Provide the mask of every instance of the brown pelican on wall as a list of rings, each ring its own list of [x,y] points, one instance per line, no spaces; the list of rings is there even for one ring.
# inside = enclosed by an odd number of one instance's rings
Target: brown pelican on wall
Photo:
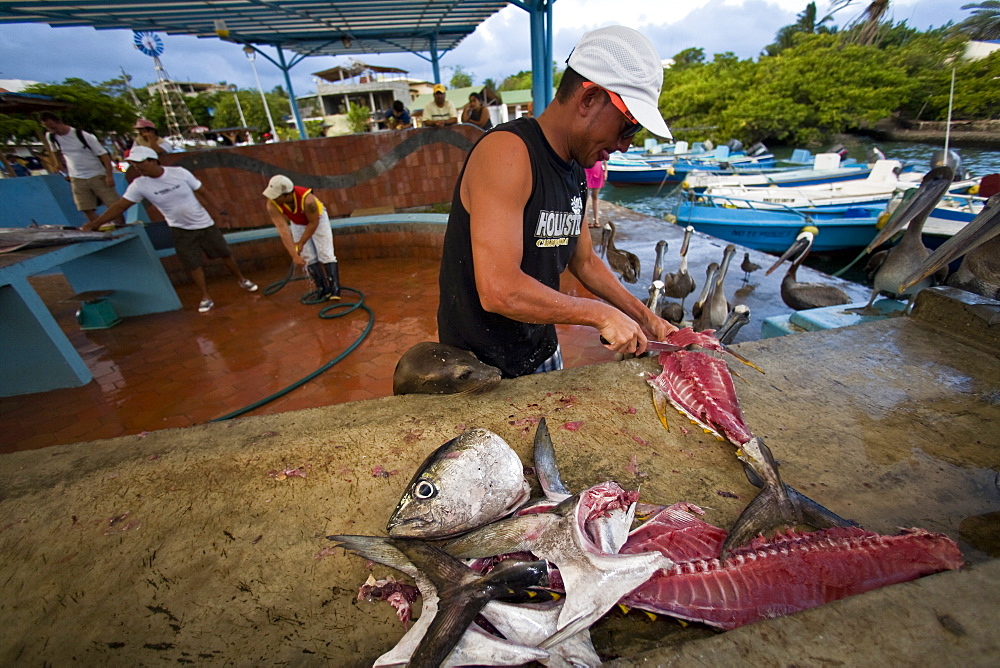
[[[699,316],[694,319],[693,328],[697,331],[703,331],[707,329],[717,329],[722,326],[729,314],[729,303],[725,296],[724,283],[730,262],[736,251],[734,244],[728,244],[725,249],[723,259],[712,281]]]
[[[692,307],[692,318],[696,323],[703,313],[705,303],[708,299],[711,290],[715,283],[715,278],[719,269],[719,265],[713,261],[706,268],[706,279],[701,292]]]
[[[687,255],[691,237],[694,231],[693,226],[689,226],[685,229],[685,233],[680,252],[680,264],[677,272],[666,274],[663,279],[665,286],[664,292],[665,296],[681,300],[681,308],[683,314],[684,304],[687,296],[693,292],[696,286],[695,282],[688,269]]]
[[[635,254],[616,247],[614,243],[616,229],[613,223],[608,221],[605,227],[610,229],[606,244],[606,256],[609,264],[614,271],[620,275],[622,281],[632,284],[637,283],[640,275],[640,263],[639,259]]]
[[[731,344],[739,330],[745,325],[749,323],[750,317],[750,308],[744,304],[737,304],[730,312],[722,326],[717,329],[715,333],[716,338],[723,344]]]
[[[965,256],[958,270],[947,279],[948,285],[996,300],[1000,300],[1000,194],[996,194],[989,199],[981,212],[961,230],[938,248],[913,272],[905,278],[899,287],[900,291],[915,284],[943,268],[954,259]]]
[[[818,231],[814,226],[807,226],[798,234],[794,244],[765,272],[768,276],[787,259],[794,259],[782,281],[780,294],[784,303],[794,310],[803,310],[850,303],[850,299],[844,291],[835,286],[817,283],[801,283],[797,281],[797,270],[808,254],[814,238]]]
[[[885,294],[895,298],[907,297],[910,306],[920,290],[934,283],[928,275],[900,292],[900,284],[922,265],[931,253],[924,245],[921,235],[924,222],[952,183],[954,172],[950,166],[940,166],[934,168],[923,177],[921,184],[914,195],[897,209],[883,228],[866,248],[868,254],[884,243],[905,226],[906,230],[898,243],[889,250],[874,254],[868,266],[872,271],[873,291],[865,310],[870,308],[879,294]]]
[[[657,242],[655,249],[656,252],[653,270],[652,281],[662,281],[664,265],[664,256],[668,247],[667,241],[661,240]]]

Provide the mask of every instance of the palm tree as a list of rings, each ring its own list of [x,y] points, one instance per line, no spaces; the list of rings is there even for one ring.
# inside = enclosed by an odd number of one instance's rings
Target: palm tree
[[[846,26],[849,29],[857,27],[857,31],[852,40],[859,45],[872,45],[877,43],[889,9],[891,0],[872,0],[862,13]],[[855,0],[834,0],[831,4],[831,14],[852,4]]]
[[[986,0],[977,4],[969,4],[961,6],[963,10],[973,10],[973,14],[955,26],[957,31],[967,34],[970,39],[983,41],[1000,39],[1000,0]]]
[[[831,29],[824,24],[832,20],[832,14],[826,16],[817,22],[817,10],[815,2],[810,2],[802,12],[798,14],[796,23],[782,27],[776,34],[775,43],[767,46],[764,51],[767,55],[773,56],[793,45],[793,36],[800,33],[817,34],[824,34],[835,32],[836,28]]]

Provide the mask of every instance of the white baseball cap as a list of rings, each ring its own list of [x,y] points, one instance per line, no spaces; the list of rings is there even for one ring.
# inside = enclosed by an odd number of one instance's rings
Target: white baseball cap
[[[663,67],[662,62],[651,42],[644,36],[633,29],[623,26],[608,26],[584,34],[566,61],[568,66],[588,80],[620,96],[628,109],[639,123],[653,134],[664,139],[673,138],[658,109],[658,103],[663,81]]]
[[[141,162],[150,159],[154,159],[159,160],[159,156],[156,151],[148,147],[140,145],[133,145],[129,151],[126,160],[132,162]]]
[[[292,192],[295,186],[289,177],[282,175],[275,175],[270,180],[262,194],[267,198],[273,200],[282,195]]]

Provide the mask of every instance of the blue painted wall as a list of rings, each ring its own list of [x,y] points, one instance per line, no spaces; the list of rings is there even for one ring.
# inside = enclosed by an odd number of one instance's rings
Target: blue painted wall
[[[22,227],[31,225],[33,221],[41,225],[79,226],[86,222],[84,214],[78,211],[73,201],[69,182],[59,174],[48,175],[0,179],[0,227]],[[124,193],[126,185],[124,174],[115,172],[116,187],[119,193]],[[98,212],[104,211],[104,207],[99,207]]]

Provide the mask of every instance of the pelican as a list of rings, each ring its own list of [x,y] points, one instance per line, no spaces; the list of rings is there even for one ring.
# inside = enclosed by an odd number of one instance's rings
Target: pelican
[[[730,344],[733,340],[740,329],[750,321],[750,308],[744,304],[737,304],[730,312],[722,326],[716,330],[715,335],[718,340],[724,344]]]
[[[693,226],[687,226],[685,230],[685,234],[680,251],[680,265],[677,272],[666,274],[663,279],[665,284],[664,296],[681,300],[681,308],[683,313],[685,298],[693,292],[696,286],[695,282],[688,269],[687,255],[691,237],[694,231]]]
[[[661,299],[664,285],[661,280],[654,280],[650,286],[648,298],[645,303],[646,307],[655,313],[657,312],[658,306]]]
[[[785,304],[795,310],[802,310],[850,303],[850,299],[844,291],[834,286],[816,283],[801,283],[797,281],[797,270],[808,254],[814,238],[818,231],[814,226],[807,226],[798,234],[794,243],[765,273],[769,275],[787,259],[795,257],[781,284],[781,296]]]
[[[664,267],[663,261],[668,245],[665,240],[659,240],[656,245],[656,258],[654,263],[652,281],[661,281]]]
[[[607,221],[605,228],[610,230],[606,242],[606,254],[608,262],[612,269],[618,273],[624,282],[632,284],[637,283],[640,273],[640,262],[638,257],[633,253],[617,248],[614,244],[616,229],[613,222]]]
[[[725,247],[723,259],[708,299],[703,309],[702,318],[707,320],[706,328],[716,329],[722,326],[729,314],[729,305],[725,295],[724,282],[731,261],[736,252],[735,245],[729,244]]]
[[[1000,301],[1000,193],[990,198],[981,212],[960,231],[939,247],[920,267],[905,278],[899,287],[900,291],[915,284],[964,254],[965,258],[959,268],[947,281],[948,285]]]
[[[748,251],[744,253],[744,258],[740,266],[741,269],[745,274],[743,282],[748,284],[750,273],[759,270],[761,266],[751,261]]]
[[[926,277],[900,292],[899,287],[930,255],[930,251],[923,244],[921,234],[924,223],[940,199],[947,191],[952,182],[954,171],[950,166],[940,166],[933,169],[925,175],[916,193],[897,210],[865,250],[869,253],[889,239],[905,225],[906,229],[899,243],[889,250],[873,256],[869,264],[874,270],[873,291],[868,303],[864,308],[869,309],[878,295],[884,293],[908,297],[908,310],[911,306],[917,293],[924,288],[932,286],[932,278]]]
[[[664,283],[660,280],[654,280],[649,289],[649,296],[645,303],[647,307],[656,315],[676,325],[683,319],[683,311],[679,303],[673,302],[665,302],[663,299],[663,293]]]
[[[715,278],[719,268],[718,264],[713,262],[708,265],[706,269],[706,279],[701,293],[692,307],[692,316],[693,320],[697,321],[703,313],[704,307],[709,295],[710,289],[714,286]]]

